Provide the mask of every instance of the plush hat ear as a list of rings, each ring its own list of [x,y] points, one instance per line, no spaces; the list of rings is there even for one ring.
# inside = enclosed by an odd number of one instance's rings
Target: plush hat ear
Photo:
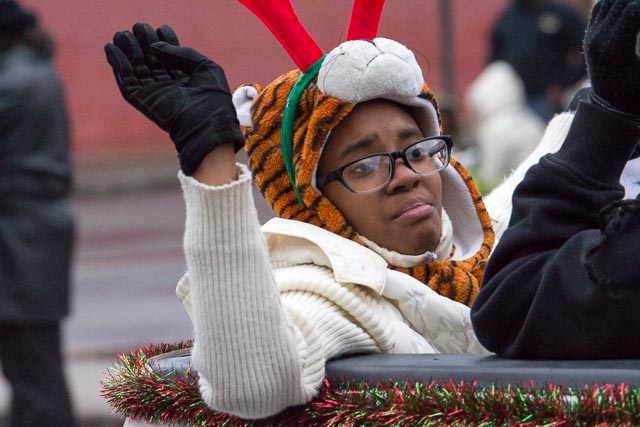
[[[264,23],[279,41],[302,72],[306,72],[309,67],[322,57],[322,50],[306,30],[296,15],[290,0],[237,0],[247,8]],[[354,0],[346,41],[361,39],[373,40],[376,36],[385,0]]]
[[[232,100],[234,107],[235,107],[240,126],[248,127],[252,126],[251,107],[254,100],[262,91],[262,87],[254,82],[250,84],[246,84],[240,87],[233,93]]]
[[[377,35],[378,28],[385,0],[354,0],[353,8],[346,39],[347,41],[360,39],[373,40]]]
[[[295,13],[290,0],[238,0],[261,20],[278,40],[288,53],[300,70],[304,72],[323,55],[323,51],[306,30]]]

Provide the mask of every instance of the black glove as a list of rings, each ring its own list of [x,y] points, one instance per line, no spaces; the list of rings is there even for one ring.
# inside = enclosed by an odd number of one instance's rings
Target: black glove
[[[587,68],[592,87],[591,100],[597,104],[626,118],[636,122],[640,121],[640,58],[636,52],[640,25],[640,0],[601,0],[594,5],[586,34],[584,46]]]
[[[119,89],[126,100],[170,135],[179,154],[181,171],[187,175],[193,174],[207,154],[223,144],[232,143],[237,151],[244,146],[244,142],[224,71],[219,65],[191,48],[179,46],[178,39],[172,28],[164,25],[155,30],[149,24],[134,24],[133,32],[125,31],[115,33],[112,43],[105,45],[107,60],[113,69]]]

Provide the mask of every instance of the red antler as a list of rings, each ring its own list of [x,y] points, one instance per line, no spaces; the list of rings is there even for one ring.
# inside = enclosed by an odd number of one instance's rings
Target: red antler
[[[305,29],[299,20],[291,4],[290,0],[238,0],[262,21],[278,40],[288,53],[291,58],[301,71],[305,72],[309,66],[322,57],[323,51]]]
[[[385,0],[355,0],[354,3],[350,22],[346,40],[353,40],[362,39],[371,40],[376,37],[383,7]]]

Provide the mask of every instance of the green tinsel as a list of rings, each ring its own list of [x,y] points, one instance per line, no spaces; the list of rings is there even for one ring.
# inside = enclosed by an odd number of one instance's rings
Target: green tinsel
[[[208,408],[200,398],[195,373],[189,371],[179,377],[175,374],[160,376],[147,370],[145,364],[149,357],[191,346],[192,341],[170,345],[153,345],[121,356],[102,382],[102,393],[113,410],[121,415],[158,423],[182,423],[192,426],[248,427],[252,426],[271,427],[344,427],[377,426],[405,427],[412,426],[451,426],[455,427],[534,426],[556,427],[565,426],[640,426],[640,390],[623,385],[595,385],[579,389],[550,385],[540,388],[534,386],[498,388],[494,386],[480,387],[473,383],[433,382],[350,382],[334,385],[325,382],[318,396],[304,407],[292,408],[268,419],[253,422],[226,415]]]

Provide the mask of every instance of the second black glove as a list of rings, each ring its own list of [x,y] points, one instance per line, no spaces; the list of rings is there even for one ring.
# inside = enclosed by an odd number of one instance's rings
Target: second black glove
[[[592,97],[596,103],[629,119],[640,121],[640,59],[636,52],[640,27],[640,0],[601,0],[594,6],[585,39],[584,46],[588,72],[592,88]]]

